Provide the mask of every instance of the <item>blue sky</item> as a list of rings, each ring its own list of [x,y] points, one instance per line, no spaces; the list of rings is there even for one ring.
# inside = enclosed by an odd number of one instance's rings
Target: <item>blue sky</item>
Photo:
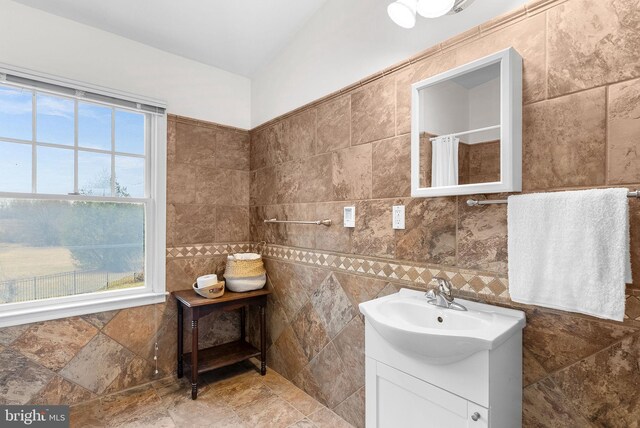
[[[0,86],[0,191],[31,193],[32,148],[28,145],[2,141],[3,137],[30,141],[32,137],[32,96],[31,91]],[[38,142],[58,144],[74,147],[74,100],[39,93],[36,98],[37,124],[36,134]],[[37,147],[37,179],[38,193],[56,193],[65,194],[73,192],[73,150],[59,148]],[[100,105],[78,102],[78,145],[82,147],[111,150],[111,109]],[[144,155],[144,115],[122,110],[115,110],[115,151]],[[111,170],[111,156],[104,154],[79,151],[78,158],[79,189],[91,190],[97,196],[105,193],[103,182],[108,182]],[[144,159],[116,155],[115,160],[116,179],[134,197],[144,197]]]

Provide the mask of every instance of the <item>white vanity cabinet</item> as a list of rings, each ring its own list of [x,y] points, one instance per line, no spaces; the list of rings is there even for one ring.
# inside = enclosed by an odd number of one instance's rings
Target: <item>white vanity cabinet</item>
[[[370,407],[372,414],[367,414],[367,426],[382,427],[435,427],[439,428],[488,427],[489,413],[487,409],[474,403],[417,378],[372,359],[367,358],[367,378],[371,380],[367,389],[367,396],[375,397],[375,405]]]
[[[439,308],[428,304],[423,292],[402,289],[399,293],[360,304],[360,308],[365,317],[366,393],[366,427],[371,428],[450,428],[464,427],[475,428],[519,428],[522,423],[522,331],[525,324],[524,312],[460,299],[455,299],[469,310],[463,311]]]

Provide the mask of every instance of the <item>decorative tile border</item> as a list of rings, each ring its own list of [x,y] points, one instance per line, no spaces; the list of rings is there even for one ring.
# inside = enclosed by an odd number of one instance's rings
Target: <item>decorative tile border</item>
[[[310,249],[267,244],[263,252],[265,258],[305,264],[347,273],[362,275],[397,283],[405,283],[413,287],[426,288],[433,278],[437,276],[449,279],[460,296],[510,303],[507,277],[485,272],[454,268],[454,267],[378,258],[360,255],[336,253]],[[258,252],[260,244],[253,242],[241,242],[237,243],[219,243],[197,244],[166,248],[166,259],[175,259],[222,256],[239,252]],[[631,289],[627,291],[625,320],[640,323],[640,290]]]
[[[466,295],[480,296],[503,300],[509,299],[507,278],[499,276],[437,265],[432,265],[401,261],[381,259],[359,255],[351,255],[275,245],[268,244],[264,253],[264,257],[274,259],[302,263],[348,273],[364,275],[394,282],[406,282],[415,287],[424,288],[437,276],[450,279],[456,290]]]
[[[239,243],[219,243],[197,244],[166,248],[166,259],[175,259],[193,257],[207,257],[232,254],[239,252],[246,252],[255,251],[256,244],[248,242],[243,242]]]

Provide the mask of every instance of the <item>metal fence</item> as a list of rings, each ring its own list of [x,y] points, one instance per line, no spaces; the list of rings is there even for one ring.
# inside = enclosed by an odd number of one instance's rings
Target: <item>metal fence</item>
[[[18,302],[66,296],[94,292],[143,281],[143,274],[134,272],[112,273],[101,271],[73,271],[28,278],[0,281],[0,302]]]

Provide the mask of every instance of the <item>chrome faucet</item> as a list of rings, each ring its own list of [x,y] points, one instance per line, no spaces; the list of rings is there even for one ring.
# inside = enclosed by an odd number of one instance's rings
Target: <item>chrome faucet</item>
[[[467,310],[464,306],[454,301],[452,293],[452,283],[447,279],[439,277],[434,277],[431,282],[435,281],[437,284],[437,289],[430,289],[425,294],[429,304],[444,308],[463,311]]]

